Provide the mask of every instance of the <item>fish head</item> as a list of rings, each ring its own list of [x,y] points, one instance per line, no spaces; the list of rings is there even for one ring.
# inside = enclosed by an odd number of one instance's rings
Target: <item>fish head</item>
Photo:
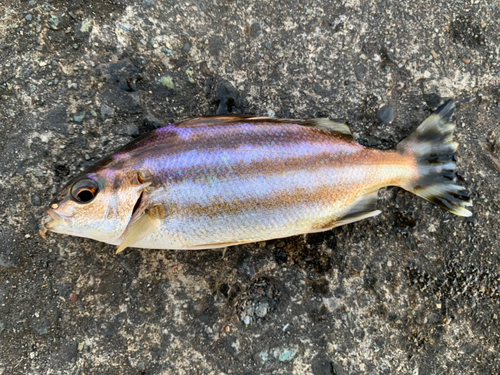
[[[48,216],[45,220],[41,233],[44,238],[47,231],[94,239],[102,242],[113,243],[123,234],[134,212],[140,205],[143,192],[149,184],[139,179],[137,173],[120,171],[103,168],[103,169],[82,174],[69,182],[57,195],[46,210]]]

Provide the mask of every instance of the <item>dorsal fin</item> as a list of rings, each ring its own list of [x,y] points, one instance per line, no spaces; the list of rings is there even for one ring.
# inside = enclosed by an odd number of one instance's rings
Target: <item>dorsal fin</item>
[[[178,122],[176,125],[181,126],[194,126],[212,124],[221,124],[238,122],[244,120],[246,121],[250,119],[260,119],[254,116],[248,115],[212,115],[210,116],[206,116],[189,119]]]
[[[347,137],[352,138],[352,134],[350,129],[348,125],[344,123],[332,120],[328,118],[319,118],[317,119],[313,119],[305,120],[304,125],[308,126],[312,126],[321,129]]]
[[[179,126],[195,126],[211,124],[226,124],[244,121],[249,122],[250,121],[257,125],[263,123],[292,123],[316,128],[332,132],[344,136],[352,138],[352,134],[347,124],[326,118],[310,119],[304,120],[267,117],[259,117],[248,115],[216,115],[212,116],[207,116],[184,120],[176,124]]]

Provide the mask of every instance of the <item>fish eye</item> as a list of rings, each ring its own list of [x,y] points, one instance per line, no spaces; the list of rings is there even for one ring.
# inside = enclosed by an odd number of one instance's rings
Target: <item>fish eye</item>
[[[78,181],[74,184],[71,190],[71,195],[73,199],[77,202],[82,203],[88,203],[92,201],[98,193],[99,189],[97,184],[94,180],[86,178]]]

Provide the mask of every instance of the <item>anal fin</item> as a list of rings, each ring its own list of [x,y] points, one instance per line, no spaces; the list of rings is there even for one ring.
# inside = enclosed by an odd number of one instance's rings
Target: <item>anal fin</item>
[[[339,221],[337,221],[335,226],[339,226],[351,223],[371,217],[375,216],[381,213],[381,211],[376,209],[376,207],[378,196],[378,189],[365,195],[359,198],[351,207],[347,214],[342,217]]]
[[[350,208],[345,215],[338,220],[329,223],[309,233],[314,233],[321,232],[333,229],[333,228],[352,223],[368,218],[376,216],[382,212],[376,209],[376,205],[378,197],[378,190],[377,190],[364,195],[361,197],[350,206]]]

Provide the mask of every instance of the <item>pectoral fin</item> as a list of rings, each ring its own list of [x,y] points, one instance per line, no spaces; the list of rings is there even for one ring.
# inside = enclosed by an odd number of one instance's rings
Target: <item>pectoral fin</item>
[[[116,254],[120,253],[128,247],[136,243],[141,239],[146,237],[158,230],[161,224],[161,215],[160,210],[154,208],[146,210],[141,216],[128,226],[125,232],[123,240],[116,251]]]

